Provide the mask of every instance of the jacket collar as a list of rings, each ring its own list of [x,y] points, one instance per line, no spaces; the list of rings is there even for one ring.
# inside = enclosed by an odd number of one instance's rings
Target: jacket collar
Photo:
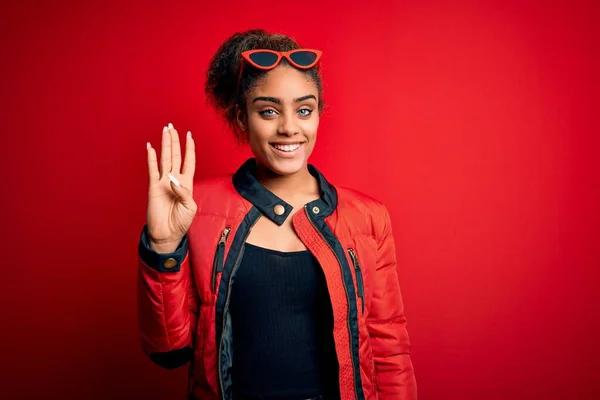
[[[235,188],[240,195],[254,205],[260,212],[278,225],[282,225],[292,210],[293,207],[281,199],[262,185],[256,178],[254,174],[256,163],[256,158],[251,158],[242,164],[233,176],[232,180]],[[334,186],[328,182],[322,174],[313,165],[309,164],[308,167],[309,172],[317,179],[321,194],[320,198],[311,202],[306,205],[310,214],[315,218],[324,218],[329,216],[335,209],[337,205],[337,193]],[[278,205],[283,206],[285,211],[280,215],[275,214],[275,207]]]

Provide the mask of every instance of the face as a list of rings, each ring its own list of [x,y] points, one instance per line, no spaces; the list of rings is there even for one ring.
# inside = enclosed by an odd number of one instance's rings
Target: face
[[[240,125],[246,130],[250,147],[258,163],[279,175],[292,175],[306,168],[307,161],[315,145],[319,121],[318,102],[318,91],[316,86],[308,77],[298,70],[292,67],[281,65],[267,73],[265,78],[253,89],[247,93],[246,101],[247,107],[247,120]]]

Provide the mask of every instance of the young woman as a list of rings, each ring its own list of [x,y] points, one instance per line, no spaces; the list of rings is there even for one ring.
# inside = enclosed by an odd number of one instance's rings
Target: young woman
[[[189,131],[185,143],[185,157],[182,161],[178,131],[170,124],[163,129],[160,164],[150,142],[147,147],[150,182],[147,218],[139,245],[139,317],[143,350],[155,363],[169,369],[189,363],[189,398],[207,400],[279,399],[284,400],[317,399],[416,399],[416,388],[400,288],[398,282],[394,241],[388,211],[380,202],[356,191],[335,187],[307,160],[315,146],[320,115],[323,107],[318,50],[302,48],[290,38],[255,30],[233,35],[216,52],[207,75],[206,94],[230,124],[235,134],[250,145],[254,157],[246,161],[233,176],[193,181],[195,165],[194,142]]]

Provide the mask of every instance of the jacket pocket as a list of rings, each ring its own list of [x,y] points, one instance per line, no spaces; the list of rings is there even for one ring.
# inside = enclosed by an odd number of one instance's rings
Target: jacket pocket
[[[212,288],[213,292],[216,291],[217,279],[217,274],[223,271],[224,265],[224,258],[225,244],[229,234],[231,230],[231,227],[226,227],[223,231],[217,246],[213,261],[212,276]]]
[[[362,305],[361,313],[364,314],[364,285],[362,273],[360,265],[357,254],[353,248],[348,248],[348,252],[350,256],[355,270],[357,285],[357,292],[358,296],[361,300],[361,307]]]

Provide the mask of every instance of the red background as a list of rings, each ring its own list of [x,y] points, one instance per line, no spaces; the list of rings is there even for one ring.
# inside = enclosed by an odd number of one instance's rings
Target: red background
[[[149,140],[158,148],[162,126],[170,121],[183,132],[191,129],[197,141],[198,176],[233,171],[250,154],[235,144],[223,124],[206,105],[202,90],[208,61],[219,44],[233,32],[258,26],[292,35],[304,45],[321,49],[328,112],[323,116],[316,151],[311,159],[333,183],[354,187],[386,202],[392,214],[420,399],[600,399],[599,246],[600,240],[599,89],[599,2],[404,2],[285,2],[281,1],[229,2],[53,2],[14,1],[1,9],[2,225],[2,329],[1,398],[184,398],[186,370],[164,371],[149,362],[139,348],[135,309],[136,246],[145,217],[147,183],[145,142]]]

